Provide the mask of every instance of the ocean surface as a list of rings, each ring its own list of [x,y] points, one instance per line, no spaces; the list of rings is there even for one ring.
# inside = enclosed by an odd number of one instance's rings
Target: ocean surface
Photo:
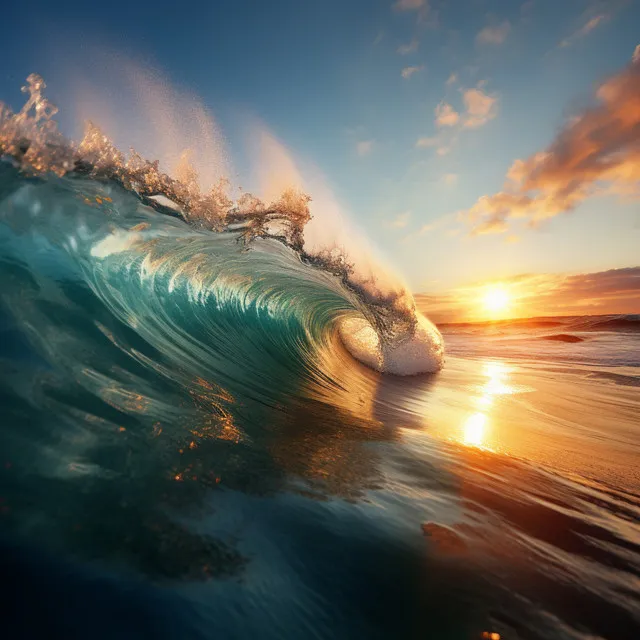
[[[446,348],[443,368],[440,334],[417,314],[417,324],[409,325],[395,298],[374,298],[324,261],[306,259],[294,241],[259,233],[248,245],[241,241],[246,227],[219,229],[186,223],[176,209],[155,206],[143,184],[122,173],[98,174],[99,158],[59,170],[59,148],[35,139],[15,144],[15,121],[5,115],[0,180],[0,544],[3,587],[1,637],[75,639],[350,638],[634,640],[640,637],[640,316],[560,318],[440,327]]]

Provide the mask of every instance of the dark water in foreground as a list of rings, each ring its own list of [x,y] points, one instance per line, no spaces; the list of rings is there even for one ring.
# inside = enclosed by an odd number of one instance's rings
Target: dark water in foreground
[[[359,309],[347,291],[273,246],[242,254],[233,241],[186,229],[180,221],[160,217],[115,188],[90,182],[11,183],[8,177],[1,192],[0,267],[2,310],[0,317],[0,521],[3,585],[1,636],[9,638],[413,638],[474,639],[491,632],[508,639],[634,639],[640,637],[640,333],[625,327],[520,328],[493,335],[467,328],[447,329],[448,360],[441,374],[403,378],[380,375],[355,362],[339,344],[334,323]],[[540,339],[559,332],[578,335],[583,342]]]

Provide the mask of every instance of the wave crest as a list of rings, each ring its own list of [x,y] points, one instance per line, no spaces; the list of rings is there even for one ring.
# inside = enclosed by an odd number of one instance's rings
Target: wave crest
[[[246,191],[234,198],[229,180],[222,179],[207,191],[201,191],[197,173],[185,152],[176,172],[179,179],[161,171],[158,161],[148,161],[134,150],[124,153],[93,123],[86,123],[84,138],[77,145],[63,137],[53,119],[58,109],[44,97],[45,83],[40,76],[31,73],[23,90],[29,98],[17,114],[0,103],[0,156],[11,161],[25,174],[44,177],[49,174],[117,183],[158,212],[180,218],[197,229],[232,234],[244,251],[253,248],[257,238],[275,240],[292,250],[301,262],[332,275],[360,301],[360,310],[364,318],[358,326],[342,323],[340,331],[344,344],[356,358],[378,370],[406,374],[437,370],[442,366],[443,356],[442,338],[436,328],[417,312],[411,294],[405,290],[383,293],[374,278],[366,279],[357,274],[347,255],[336,247],[306,251],[304,229],[312,217],[309,208],[310,196],[293,188],[287,189],[274,201],[266,202]],[[99,248],[92,250],[93,257],[99,259],[112,252],[122,239],[116,235],[105,237]],[[141,243],[129,234],[124,240],[127,250]]]

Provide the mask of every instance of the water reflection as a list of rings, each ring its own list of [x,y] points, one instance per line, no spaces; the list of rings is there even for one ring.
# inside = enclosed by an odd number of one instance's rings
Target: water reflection
[[[487,415],[481,412],[477,412],[468,417],[464,425],[463,440],[466,445],[473,446],[480,446],[483,444],[485,437],[485,429],[487,421]]]
[[[462,427],[461,441],[466,445],[490,450],[491,432],[491,413],[496,397],[510,395],[516,392],[515,387],[508,383],[511,370],[504,362],[492,360],[485,362],[482,368],[482,373],[486,378],[485,382],[476,388],[477,394],[473,398],[473,404],[479,409],[467,416]]]
[[[498,361],[492,361],[485,363],[483,371],[489,380],[480,388],[487,397],[498,395],[506,395],[514,393],[515,389],[511,386],[506,384],[511,370],[505,363]]]

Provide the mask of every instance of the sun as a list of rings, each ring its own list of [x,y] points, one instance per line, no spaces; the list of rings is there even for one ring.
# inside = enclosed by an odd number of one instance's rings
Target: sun
[[[488,288],[484,296],[483,301],[486,310],[494,314],[504,311],[509,305],[510,297],[504,287],[497,285],[493,285]]]

